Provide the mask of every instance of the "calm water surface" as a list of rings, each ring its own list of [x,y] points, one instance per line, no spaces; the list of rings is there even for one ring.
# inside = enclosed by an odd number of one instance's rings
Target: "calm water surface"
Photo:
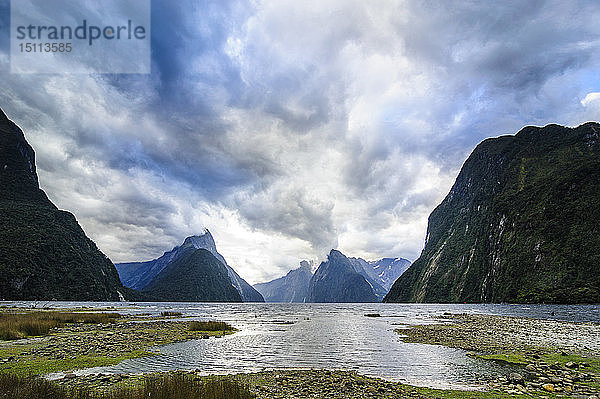
[[[119,313],[148,313],[157,314],[164,310],[181,311],[187,319],[211,319],[227,321],[241,331],[220,339],[198,340],[161,346],[159,355],[147,358],[127,360],[115,366],[80,370],[77,374],[99,373],[133,373],[187,369],[199,369],[206,374],[244,373],[276,368],[318,368],[355,370],[362,374],[415,385],[444,388],[475,388],[487,376],[509,372],[505,367],[467,357],[465,351],[438,346],[404,343],[394,330],[405,325],[432,323],[432,317],[439,316],[446,312],[506,315],[584,322],[600,322],[600,306],[512,305],[462,305],[400,304],[248,304],[180,303],[96,303],[52,302],[47,306],[58,307],[116,307]],[[379,313],[382,317],[364,317],[368,313]],[[18,303],[30,307],[30,303]]]

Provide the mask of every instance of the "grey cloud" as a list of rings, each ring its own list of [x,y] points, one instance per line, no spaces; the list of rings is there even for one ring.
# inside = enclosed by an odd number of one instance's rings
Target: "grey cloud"
[[[40,168],[52,182],[47,184],[49,194],[81,215],[87,231],[109,245],[106,250],[122,261],[159,255],[201,224],[192,219],[202,214],[201,205],[211,204],[236,214],[235,223],[278,240],[297,239],[310,244],[316,258],[343,241],[338,237],[352,234],[352,250],[395,256],[419,252],[425,232],[395,238],[396,230],[420,228],[432,208],[443,198],[462,162],[479,141],[490,136],[515,132],[525,124],[576,123],[597,115],[582,112],[580,101],[589,91],[600,91],[596,77],[600,42],[599,10],[595,1],[542,2],[339,2],[323,3],[154,1],[152,21],[153,75],[50,76],[9,74],[6,61],[0,65],[2,108],[20,123],[33,140],[42,145],[47,134],[52,145],[38,149]],[[279,269],[292,257],[290,248],[286,254],[265,254],[265,268]],[[102,177],[80,171],[78,164],[97,164]],[[0,26],[6,26],[7,1],[0,1]],[[80,204],[68,198],[71,190],[90,201]],[[357,226],[348,234],[347,221]],[[210,228],[215,220],[202,220]],[[0,46],[5,57],[9,46]]]
[[[295,187],[291,191],[284,188],[274,188],[245,199],[237,204],[238,208],[243,217],[256,228],[299,238],[308,242],[319,254],[337,246],[337,237],[336,230],[332,220],[333,199],[326,199],[309,198],[302,188]]]

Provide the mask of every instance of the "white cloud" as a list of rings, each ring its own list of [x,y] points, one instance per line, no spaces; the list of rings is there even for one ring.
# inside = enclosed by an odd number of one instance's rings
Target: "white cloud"
[[[591,92],[586,95],[584,99],[581,100],[581,104],[585,107],[599,100],[600,100],[600,92]]]

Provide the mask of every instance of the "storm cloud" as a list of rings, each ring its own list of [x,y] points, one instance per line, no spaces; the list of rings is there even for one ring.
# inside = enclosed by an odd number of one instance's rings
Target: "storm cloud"
[[[9,54],[9,3],[0,0],[0,106],[21,127],[36,150],[41,184],[55,204],[74,213],[92,239],[115,262],[155,258],[190,235],[209,227],[221,252],[243,277],[254,283],[280,276],[303,259],[322,259],[331,248],[369,259],[400,256],[415,260],[423,247],[428,215],[447,193],[468,153],[484,138],[517,132],[522,126],[555,123],[572,126],[600,118],[600,9],[594,1],[510,1],[504,2],[340,1],[152,1],[152,73],[148,75],[11,74]]]

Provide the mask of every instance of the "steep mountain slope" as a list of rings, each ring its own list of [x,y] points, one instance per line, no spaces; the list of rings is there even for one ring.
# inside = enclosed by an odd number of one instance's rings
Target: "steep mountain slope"
[[[0,298],[8,300],[89,300],[106,301],[119,300],[126,291],[123,287],[113,264],[85,234],[71,213],[59,210],[39,187],[35,163],[35,152],[27,142],[22,131],[0,109]]]
[[[312,268],[310,263],[306,261],[301,261],[299,268],[289,271],[286,276],[264,283],[255,284],[253,287],[262,294],[266,302],[281,302],[286,303],[301,302],[305,302],[308,296],[309,286],[312,275]]]
[[[579,303],[600,302],[600,195],[600,124],[587,123],[576,128],[549,125],[543,128],[527,127],[514,136],[505,136],[486,140],[477,147],[466,161],[449,194],[430,216],[425,247],[419,259],[396,281],[385,300],[389,302],[514,302]]]
[[[220,302],[241,302],[242,300],[238,291],[231,283],[227,269],[212,253],[205,249],[196,249],[192,244],[184,244],[180,250],[180,256],[164,268],[147,286],[142,292],[150,298],[160,301]]]
[[[180,258],[185,250],[190,246],[196,249],[206,249],[219,261],[224,265],[227,271],[231,282],[240,294],[244,302],[264,302],[263,296],[237,274],[234,269],[229,266],[221,254],[218,253],[214,239],[207,229],[202,235],[187,237],[182,245],[174,248],[170,251],[166,252],[160,257],[151,261],[127,263],[119,263],[115,265],[124,284],[129,287],[138,290],[144,290],[156,276],[170,264]]]
[[[115,264],[122,282],[124,285],[133,289],[140,290],[146,287],[168,264],[170,262],[182,254],[177,251],[181,248],[178,246],[169,251],[164,253],[161,257],[150,261],[125,263],[119,263]]]
[[[311,279],[309,289],[308,302],[378,302],[379,300],[374,291],[372,286],[365,278],[365,277],[356,271],[352,261],[345,256],[340,252],[335,250],[331,250],[327,261],[321,263]]]

